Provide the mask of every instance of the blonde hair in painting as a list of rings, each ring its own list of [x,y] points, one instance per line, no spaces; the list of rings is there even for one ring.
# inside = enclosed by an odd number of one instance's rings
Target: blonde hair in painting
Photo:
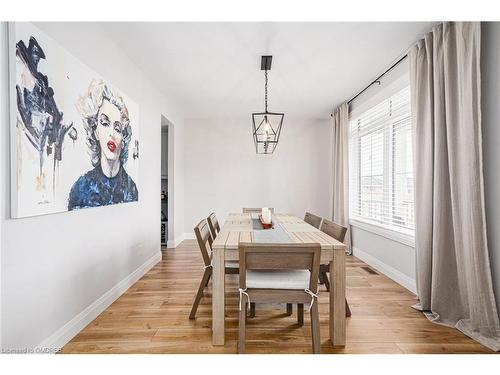
[[[120,155],[120,161],[123,166],[128,158],[128,150],[132,132],[128,110],[121,95],[117,94],[107,83],[102,80],[92,80],[86,94],[80,97],[76,104],[76,108],[82,116],[84,128],[86,131],[86,142],[89,149],[89,154],[91,158],[92,165],[95,167],[100,164],[101,148],[96,136],[95,132],[97,125],[99,111],[104,101],[107,100],[112,104],[120,111],[123,128],[122,132],[124,145],[123,150]]]

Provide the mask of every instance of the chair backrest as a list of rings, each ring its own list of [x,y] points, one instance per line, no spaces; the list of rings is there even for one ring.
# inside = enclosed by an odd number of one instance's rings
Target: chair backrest
[[[332,221],[325,219],[323,219],[320,230],[325,233],[332,237],[341,242],[344,242],[345,237],[347,230],[347,228]]]
[[[243,208],[242,211],[244,213],[260,213],[262,212],[262,208]],[[274,208],[269,208],[269,210],[272,212],[270,213],[274,213]]]
[[[216,237],[219,232],[220,232],[220,228],[218,220],[214,212],[212,212],[207,219],[208,224],[212,234],[213,239],[215,240]]]
[[[210,256],[213,239],[212,238],[208,224],[206,219],[203,219],[195,226],[194,231],[197,240],[203,259],[205,266],[209,266],[211,263]]]
[[[317,286],[319,271],[321,251],[321,247],[319,243],[276,244],[258,243],[239,243],[239,264],[240,268],[239,275],[239,280],[240,288],[246,288],[246,270],[274,270],[291,269],[308,270],[311,272],[309,288],[313,293],[317,293]]]
[[[304,221],[309,224],[318,229],[319,229],[322,221],[322,218],[318,216],[308,212],[306,212],[304,217]]]

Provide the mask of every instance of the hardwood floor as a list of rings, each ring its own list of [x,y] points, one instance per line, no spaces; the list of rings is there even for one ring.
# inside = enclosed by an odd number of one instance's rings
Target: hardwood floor
[[[63,348],[61,353],[236,353],[238,322],[238,304],[237,275],[227,275],[226,292],[226,345],[219,348],[211,345],[211,290],[209,285],[199,307],[196,320],[188,320],[191,305],[203,271],[200,252],[195,241],[187,240],[174,250],[163,251],[163,260],[152,269]],[[328,338],[328,295],[322,286],[319,301],[322,353],[487,353],[492,352],[456,330],[431,323],[420,313],[411,308],[415,301],[415,296],[385,276],[371,273],[364,269],[367,265],[351,255],[347,259],[347,296],[353,316],[347,319],[347,340],[345,348],[332,348]],[[248,320],[246,348],[247,353],[312,353],[309,313],[305,312],[305,326],[299,327],[296,322],[296,308],[292,316],[286,316],[284,305],[261,306],[257,305],[256,317]]]

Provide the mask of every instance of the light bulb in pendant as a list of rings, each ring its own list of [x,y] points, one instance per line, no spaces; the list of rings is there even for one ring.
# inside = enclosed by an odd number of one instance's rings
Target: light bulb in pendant
[[[267,116],[265,118],[264,130],[265,134],[265,141],[268,141],[270,139],[271,127],[271,126],[268,121]]]

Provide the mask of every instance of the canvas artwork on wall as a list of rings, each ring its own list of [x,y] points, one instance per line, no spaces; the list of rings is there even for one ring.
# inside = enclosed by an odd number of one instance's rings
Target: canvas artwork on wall
[[[11,191],[12,217],[23,217],[137,201],[139,196],[138,181],[139,155],[139,108],[132,100],[111,84],[30,23],[10,23],[9,32],[11,99]]]

